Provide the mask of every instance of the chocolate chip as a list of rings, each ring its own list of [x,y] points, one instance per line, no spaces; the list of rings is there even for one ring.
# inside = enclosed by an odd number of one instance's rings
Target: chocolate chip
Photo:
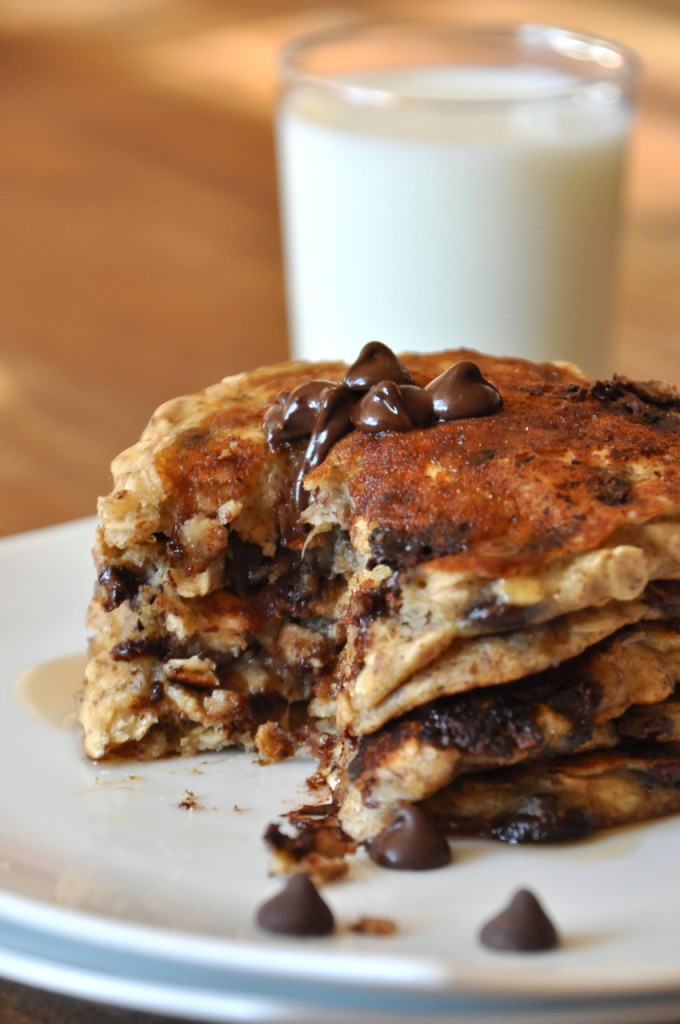
[[[401,432],[429,424],[433,419],[432,399],[425,389],[410,385],[399,385],[392,381],[382,381],[365,394],[354,408],[352,414],[352,424],[362,432],[375,433],[386,430]]]
[[[385,564],[403,569],[420,562],[465,550],[468,536],[473,526],[469,521],[455,521],[451,516],[447,522],[437,522],[418,533],[410,529],[402,530],[379,526],[373,529],[368,540],[371,554],[367,568],[372,568],[378,564]]]
[[[111,655],[114,660],[128,662],[140,657],[151,656],[162,659],[166,658],[170,654],[171,644],[169,638],[140,635],[112,646]]]
[[[408,371],[389,347],[378,341],[372,341],[363,347],[358,357],[346,372],[343,378],[343,384],[355,391],[365,392],[382,381],[392,381],[399,384],[413,384],[413,379]]]
[[[164,687],[162,683],[157,681],[152,684],[150,692],[149,699],[151,703],[158,703],[164,698]]]
[[[224,587],[239,594],[249,591],[266,581],[272,564],[272,559],[265,556],[261,546],[254,542],[243,540],[236,531],[232,530],[229,535],[229,539],[224,568]]]
[[[401,432],[412,429],[413,424],[405,406],[399,386],[391,381],[383,381],[370,389],[354,407],[351,418],[354,426],[367,433],[375,433],[387,430]]]
[[[333,382],[322,380],[313,380],[300,385],[291,392],[282,392],[265,415],[264,428],[268,443],[274,445],[308,436],[313,432],[317,415],[323,402],[325,389],[338,387]]]
[[[499,914],[484,925],[480,933],[480,940],[486,947],[499,951],[533,952],[555,948],[559,941],[557,931],[533,893],[523,888],[517,892],[508,906]]]
[[[577,808],[572,808],[562,802],[558,796],[548,793],[540,793],[530,797],[519,806],[507,813],[497,815],[490,820],[490,834],[495,838],[510,844],[543,843],[565,841],[584,838],[592,833],[593,827],[585,813]]]
[[[490,415],[501,407],[502,400],[496,388],[485,380],[476,364],[466,359],[456,364],[424,388],[417,387],[409,373],[390,349],[380,342],[372,342],[365,346],[339,384],[319,379],[303,383],[291,392],[282,392],[265,414],[263,422],[264,433],[270,447],[304,438],[308,439],[307,448],[295,479],[292,506],[298,520],[309,499],[302,485],[304,477],[324,460],[333,445],[354,428],[366,433],[407,430],[430,425],[435,421]]]
[[[540,605],[517,605],[510,603],[503,603],[490,600],[478,604],[467,610],[466,617],[469,622],[496,632],[513,631],[527,626],[540,610]]]
[[[319,936],[329,934],[334,930],[334,919],[331,910],[321,897],[313,883],[305,874],[299,873],[292,876],[283,890],[259,908],[256,918],[257,923],[262,929],[276,933],[304,936]]]
[[[497,389],[484,378],[478,366],[470,360],[464,360],[455,364],[430,383],[425,390],[432,396],[434,417],[444,421],[462,418],[486,416],[495,412],[502,406],[502,399]]]
[[[447,866],[451,860],[450,847],[445,837],[433,821],[416,805],[407,805],[399,810],[390,824],[383,829],[371,842],[369,848],[369,855],[373,861],[381,866],[397,870],[427,870]]]
[[[123,566],[112,565],[105,568],[99,576],[99,582],[107,593],[107,599],[103,602],[103,606],[106,611],[112,611],[126,600],[130,600],[135,597],[142,583],[142,578],[135,572]]]
[[[502,692],[489,698],[482,691],[475,694],[464,694],[454,698],[445,698],[433,702],[416,712],[416,718],[421,722],[421,736],[425,742],[440,749],[455,749],[475,755],[489,755],[495,758],[511,760],[520,751],[539,750],[543,739],[537,719],[537,709],[527,700],[509,701]]]

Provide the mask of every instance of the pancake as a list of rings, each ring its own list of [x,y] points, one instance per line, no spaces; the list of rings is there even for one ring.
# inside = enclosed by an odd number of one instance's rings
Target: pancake
[[[586,609],[523,629],[456,640],[432,661],[412,670],[404,682],[375,705],[362,706],[355,697],[365,673],[361,672],[355,682],[353,695],[351,687],[338,696],[338,719],[350,723],[349,731],[357,735],[372,733],[382,725],[406,711],[446,694],[462,693],[482,687],[511,682],[528,674],[551,667],[584,651],[627,624],[674,615],[678,605],[676,580],[651,583],[635,600],[612,601],[602,607]],[[385,685],[380,672],[382,661],[394,662],[399,648],[395,644],[378,653],[370,667],[383,689]],[[352,718],[343,712],[354,696],[356,726]]]
[[[377,732],[354,741],[345,739],[335,756],[339,766],[337,777],[331,772],[341,805],[340,821],[351,836],[360,842],[383,828],[402,804],[423,801],[446,786],[456,793],[455,779],[472,772],[484,771],[495,778],[495,769],[583,750],[612,748],[633,737],[640,738],[632,723],[642,721],[645,708],[665,709],[680,680],[680,619],[666,624],[646,624],[623,629],[577,657],[508,685],[494,686],[436,700],[394,720]],[[663,714],[653,738],[666,741]],[[655,732],[647,719],[647,739]]]
[[[651,820],[678,812],[680,808],[680,719],[677,702],[674,707],[675,741],[661,747],[654,743],[624,750],[610,750],[553,759],[534,765],[501,770],[490,775],[468,776],[450,789],[442,791],[423,805],[448,835],[498,839],[513,844],[567,841],[584,838],[599,830]]]
[[[580,745],[620,742],[613,724],[635,705],[662,704],[678,680],[676,625],[680,607],[680,395],[670,384],[622,379],[590,382],[572,365],[490,357],[468,350],[397,357],[375,342],[364,349],[355,364],[292,362],[231,377],[200,392],[168,402],[155,413],[138,443],[113,460],[113,490],[100,500],[94,551],[96,582],[88,616],[90,654],[79,709],[86,753],[97,760],[118,751],[149,758],[240,746],[269,761],[304,752],[318,758],[349,839],[368,840],[400,802],[432,799],[482,767],[487,775],[564,756],[571,725],[544,700],[527,698],[526,689],[559,679],[569,691],[582,670],[605,681]],[[426,723],[444,707],[491,719],[505,705],[542,720],[536,742],[496,756],[505,735],[481,730],[482,747],[473,752],[431,742]],[[627,657],[646,663],[644,678],[634,678],[620,667]]]
[[[680,812],[680,693],[677,688],[665,701],[632,707],[618,719],[597,727],[569,753],[548,752],[549,756],[485,770],[465,773],[417,803],[441,834],[449,837],[494,839],[512,844],[571,841],[586,838],[599,830],[646,821]],[[308,872],[321,883],[343,875],[347,859],[361,845],[369,846],[377,831],[375,820],[364,841],[350,838],[340,824],[335,803],[304,806],[288,815],[288,827],[271,824],[264,834],[271,852],[270,870],[274,873]],[[502,732],[491,739],[491,747],[497,749],[504,736]],[[395,816],[383,815],[388,827]]]

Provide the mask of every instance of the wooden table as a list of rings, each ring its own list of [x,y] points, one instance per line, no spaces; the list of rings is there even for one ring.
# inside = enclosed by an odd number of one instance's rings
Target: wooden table
[[[353,15],[351,7],[324,6],[311,0],[129,0],[3,0],[0,23],[0,534],[8,534],[92,514],[97,494],[108,489],[108,463],[119,450],[135,440],[153,408],[164,399],[202,386],[230,373],[286,356],[286,334],[271,122],[275,55],[282,42],[301,31]],[[680,15],[673,0],[462,0],[445,8],[460,21],[546,20],[619,39],[639,50],[646,66],[630,169],[615,339],[616,367],[634,376],[680,378]],[[4,1024],[75,1024],[143,1021],[143,1014],[101,1009],[11,984],[0,984],[0,1017]],[[370,0],[353,11],[414,12],[414,2]],[[443,12],[443,2],[423,0],[418,13]]]

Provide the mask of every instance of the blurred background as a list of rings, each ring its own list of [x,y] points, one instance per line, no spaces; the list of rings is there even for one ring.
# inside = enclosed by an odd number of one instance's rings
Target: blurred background
[[[272,126],[277,50],[299,32],[371,14],[434,14],[462,22],[546,21],[620,41],[638,50],[645,68],[628,178],[615,329],[616,367],[630,376],[680,378],[680,0],[378,0],[330,5],[306,0],[1,0],[0,15],[0,534],[8,534],[93,514],[97,495],[109,489],[109,462],[117,452],[135,441],[154,408],[168,397],[196,389],[232,373],[286,357],[287,345]]]

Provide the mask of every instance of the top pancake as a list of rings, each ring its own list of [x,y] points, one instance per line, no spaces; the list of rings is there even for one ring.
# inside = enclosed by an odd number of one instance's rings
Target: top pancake
[[[473,359],[502,395],[503,407],[493,415],[438,424],[425,430],[375,435],[353,432],[337,445],[305,484],[312,490],[348,490],[351,535],[356,548],[374,559],[398,567],[446,555],[446,569],[493,577],[524,572],[561,555],[596,549],[620,527],[659,517],[677,515],[680,499],[680,394],[666,385],[639,385],[620,379],[591,385],[573,367],[486,356],[465,350],[401,357],[418,384],[425,384],[459,359]]]
[[[447,571],[462,571],[489,578],[526,572],[563,554],[594,550],[623,526],[676,515],[680,507],[680,394],[668,386],[634,384],[622,379],[591,385],[572,367],[485,356],[466,349],[427,355],[401,356],[417,384],[424,385],[460,359],[473,359],[502,395],[503,407],[491,416],[458,420],[400,433],[369,434],[354,430],[335,445],[322,463],[304,479],[312,501],[303,518],[322,527],[338,522],[348,530],[354,550],[371,561],[398,568],[436,558]],[[212,514],[226,503],[233,503],[227,515],[240,534],[272,552],[283,530],[282,509],[288,508],[293,479],[304,454],[304,440],[269,451],[262,427],[263,414],[279,393],[311,379],[340,380],[345,368],[341,363],[287,363],[230,378],[198,394],[169,402],[156,413],[138,445],[119,456],[113,466],[115,489],[99,510],[110,529],[109,541],[126,545],[200,514]]]

